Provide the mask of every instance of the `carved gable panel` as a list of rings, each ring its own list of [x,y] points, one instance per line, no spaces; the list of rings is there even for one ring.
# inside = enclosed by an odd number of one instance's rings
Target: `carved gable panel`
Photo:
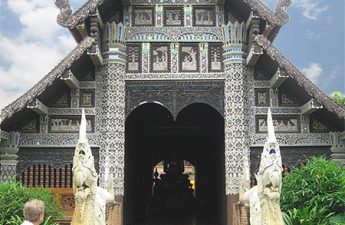
[[[254,74],[254,80],[268,80],[266,81],[270,80],[270,77],[269,76],[264,74],[264,73],[260,71],[256,71]]]
[[[310,132],[313,133],[327,133],[335,130],[332,126],[325,121],[320,119],[319,117],[311,115],[310,120]]]
[[[95,90],[93,89],[80,89],[80,98],[79,100],[81,109],[82,108],[90,108],[95,107]]]
[[[38,133],[39,131],[39,118],[36,118],[32,120],[28,123],[19,129],[20,132],[25,133]]]
[[[223,53],[222,44],[218,43],[209,43],[208,50],[209,58],[208,56],[209,62],[209,71],[212,72],[219,72],[223,71]]]
[[[298,101],[292,94],[285,90],[281,89],[279,91],[279,106],[286,107],[297,107],[301,105]]]
[[[179,54],[179,70],[182,72],[199,72],[199,51],[198,44],[196,43],[182,43],[181,45],[180,43]]]
[[[301,125],[300,116],[298,115],[281,115],[277,116],[273,116],[273,122],[274,128],[276,133],[300,133],[301,131]],[[267,116],[261,115],[257,115],[255,119],[256,121],[256,132],[259,133],[267,133]]]
[[[265,107],[269,107],[270,105],[270,98],[269,89],[267,88],[255,88],[255,106]]]
[[[155,22],[154,15],[154,7],[143,7],[135,6],[137,7],[133,7],[133,13],[132,17],[133,19],[132,24],[135,26],[154,26]]]
[[[162,44],[162,43],[155,44],[157,43],[153,43],[151,47],[151,71],[154,72],[169,72],[170,70],[170,45],[166,43]]]
[[[53,101],[52,103],[48,104],[49,107],[54,108],[66,108],[71,107],[71,96],[70,91],[69,91],[65,93],[61,96],[60,96],[54,100]]]
[[[216,17],[215,8],[211,6],[198,6],[193,8],[193,26],[215,26]]]
[[[177,7],[165,7],[164,10],[164,18],[163,22],[164,26],[183,26],[184,21],[183,8],[184,7],[181,6]]]
[[[77,133],[79,132],[81,116],[49,116],[48,132],[53,133]],[[94,116],[86,116],[87,126],[86,128],[88,133],[93,133],[94,131],[94,120],[95,122]]]
[[[141,53],[141,48],[140,44],[130,44],[128,45],[127,46],[127,71],[136,73],[137,72],[141,72],[141,64],[142,60]]]

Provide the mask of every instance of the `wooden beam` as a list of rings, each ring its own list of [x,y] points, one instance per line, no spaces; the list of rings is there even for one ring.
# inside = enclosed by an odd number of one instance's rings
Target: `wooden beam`
[[[285,70],[281,70],[279,67],[278,69],[271,79],[270,82],[270,88],[273,89],[278,89],[287,78],[289,78],[289,76],[286,72]]]
[[[248,56],[246,60],[246,64],[247,66],[251,66],[251,67],[255,65],[258,60],[263,53],[263,48],[259,46],[255,43],[254,42],[251,48]]]
[[[311,99],[306,103],[302,106],[300,107],[301,111],[302,114],[304,115],[308,115],[317,110],[318,109],[320,109],[324,107],[314,99],[313,98]]]
[[[72,70],[68,69],[64,71],[60,78],[61,80],[65,81],[66,84],[72,89],[79,89],[79,81],[74,75],[71,71]]]
[[[32,110],[40,115],[47,115],[48,113],[48,107],[40,101],[37,99],[35,99],[33,100],[27,104],[27,108],[32,109]]]

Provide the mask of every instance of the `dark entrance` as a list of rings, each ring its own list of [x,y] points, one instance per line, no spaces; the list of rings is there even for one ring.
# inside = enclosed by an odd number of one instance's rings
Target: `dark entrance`
[[[218,111],[206,104],[200,103],[191,104],[179,112],[175,120],[172,115],[165,107],[157,103],[145,103],[137,107],[128,117],[126,121],[125,182],[124,217],[126,225],[141,224],[186,224],[225,224],[225,217],[224,144],[224,120]],[[168,207],[161,201],[155,201],[154,190],[154,176],[152,172],[154,167],[158,162],[172,159],[172,154],[175,161],[188,160],[195,168],[195,199],[188,202],[188,207],[179,208],[179,199],[184,199],[179,192],[175,193],[176,205],[179,210],[173,207]],[[171,200],[171,190],[165,199]],[[158,205],[162,210],[152,210]]]

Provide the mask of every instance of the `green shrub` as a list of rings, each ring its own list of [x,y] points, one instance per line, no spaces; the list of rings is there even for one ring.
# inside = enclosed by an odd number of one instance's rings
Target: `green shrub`
[[[14,181],[6,182],[0,181],[0,224],[8,225],[13,224],[20,224],[22,217],[23,219],[23,207],[26,202],[32,199],[39,199],[45,202],[45,222],[41,224],[52,224],[50,217],[55,218],[59,218],[63,216],[62,209],[58,199],[50,192],[43,188],[30,188],[24,187],[19,183]]]
[[[316,225],[314,224],[323,225],[327,225],[329,224],[329,220],[331,217],[333,213],[327,214],[326,213],[327,210],[324,208],[318,209],[315,205],[313,208],[307,207],[301,209],[297,209],[295,208],[286,212],[287,213],[283,212],[283,218],[286,225]]]
[[[333,161],[327,160],[323,157],[312,157],[305,165],[295,169],[283,179],[283,182],[281,196],[281,209],[285,212],[284,217],[294,220],[293,224],[332,224],[332,223],[323,221],[322,218],[330,218],[326,221],[331,221],[331,218],[337,222],[341,221],[337,215],[341,214],[345,212],[345,169]],[[301,220],[305,223],[296,222]]]
[[[329,219],[330,225],[345,225],[345,212],[342,214],[341,214],[333,216]]]

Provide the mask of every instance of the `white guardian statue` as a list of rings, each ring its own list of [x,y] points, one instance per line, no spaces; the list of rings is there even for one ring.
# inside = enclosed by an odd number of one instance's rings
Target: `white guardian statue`
[[[261,160],[259,170],[256,175],[257,185],[249,189],[242,185],[240,193],[240,202],[250,207],[250,225],[284,225],[284,223],[280,207],[280,197],[282,182],[282,163],[279,145],[276,139],[270,109],[268,109],[267,120],[267,124],[268,136],[261,155]],[[249,180],[245,183],[248,184]]]
[[[108,169],[106,167],[106,180],[107,190],[97,186],[98,175],[95,169],[94,160],[88,140],[86,136],[86,121],[84,109],[82,109],[82,117],[80,127],[79,139],[75,149],[75,152],[73,160],[73,190],[75,198],[75,208],[71,224],[74,225],[105,225],[105,206],[106,202],[114,200],[112,185],[108,185],[113,181],[109,178]]]

